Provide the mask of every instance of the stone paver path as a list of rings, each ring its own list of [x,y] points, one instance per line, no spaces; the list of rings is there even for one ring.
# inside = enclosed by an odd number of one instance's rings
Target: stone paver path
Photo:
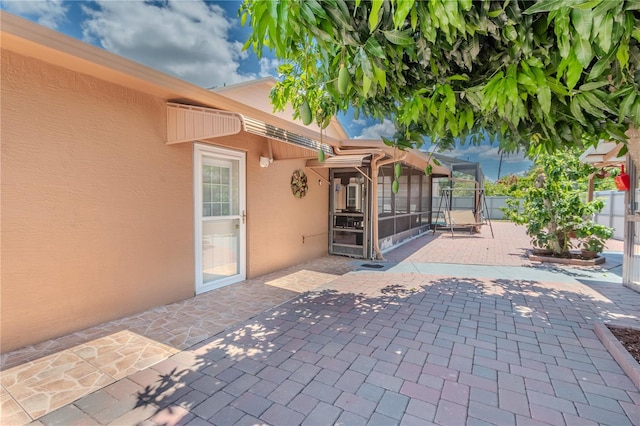
[[[218,333],[235,324],[332,280],[356,267],[349,258],[327,256],[318,259],[212,291],[181,302],[155,308],[55,339],[3,354],[1,358],[2,371],[0,375],[0,425],[20,425],[30,422],[133,373],[153,365]]]
[[[640,393],[607,352],[592,330],[594,320],[637,319],[640,294],[608,283],[572,284],[499,279],[438,277],[406,273],[362,272],[341,277],[320,291],[301,296],[240,325],[42,418],[42,423],[57,421],[95,421],[101,424],[234,424],[345,424],[445,424],[552,424],[600,424],[628,425],[640,419]]]
[[[196,425],[266,424],[281,425],[367,424],[514,425],[640,425],[640,393],[592,332],[595,321],[635,324],[640,323],[640,294],[621,286],[619,276],[604,269],[541,268],[521,258],[520,265],[493,266],[428,263],[428,244],[408,255],[389,254],[385,268],[374,272],[361,268],[230,327],[149,367],[145,368],[39,418],[33,424]]]

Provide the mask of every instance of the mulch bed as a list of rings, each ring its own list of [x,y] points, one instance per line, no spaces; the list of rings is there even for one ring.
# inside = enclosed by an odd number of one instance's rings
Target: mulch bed
[[[640,365],[640,330],[628,328],[614,327],[608,327],[611,332],[621,343]]]

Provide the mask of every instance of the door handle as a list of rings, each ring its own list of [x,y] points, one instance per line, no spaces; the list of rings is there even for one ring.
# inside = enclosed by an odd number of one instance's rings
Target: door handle
[[[245,210],[243,210],[241,215],[242,219],[242,223],[245,224],[246,218],[246,214]]]

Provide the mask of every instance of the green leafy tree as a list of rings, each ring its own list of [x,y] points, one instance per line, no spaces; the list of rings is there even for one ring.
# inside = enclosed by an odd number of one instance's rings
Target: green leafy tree
[[[544,172],[541,168],[535,165],[523,175],[509,175],[502,178],[495,182],[485,180],[484,187],[486,196],[510,196],[515,198],[519,198],[523,197],[527,190],[534,186],[537,176]],[[616,167],[608,167],[601,170],[595,171],[594,190],[597,191],[618,190],[613,179],[620,173],[620,169]],[[587,192],[588,188],[588,177],[576,181],[575,184],[578,191]],[[576,156],[580,153],[576,152]]]
[[[504,210],[507,218],[520,225],[525,225],[535,247],[551,249],[556,256],[567,256],[572,245],[571,237],[577,233],[586,237],[592,235],[596,226],[601,226],[590,220],[593,214],[602,210],[604,203],[598,199],[587,203],[585,192],[589,175],[595,171],[593,167],[579,161],[579,151],[575,149],[557,152],[552,154],[542,153],[535,160],[535,167],[529,177],[533,182],[524,192],[521,197],[513,197],[507,200],[507,206]]]
[[[503,179],[495,182],[489,181],[485,181],[484,184],[485,196],[502,196],[509,195],[511,187],[511,185],[506,184]]]
[[[531,177],[534,173],[530,172],[528,174],[523,176],[513,175],[509,175],[502,178],[495,182],[489,181],[484,181],[485,195],[488,196],[508,196],[519,197],[523,195],[525,190],[531,185]]]
[[[640,0],[502,0],[498,1],[444,0],[354,0],[245,0],[240,10],[243,23],[249,23],[253,32],[244,47],[252,47],[260,56],[264,48],[271,49],[283,63],[280,69],[281,79],[272,92],[272,100],[276,109],[282,109],[288,102],[306,112],[306,104],[319,124],[326,123],[326,117],[349,108],[373,118],[393,118],[398,132],[390,143],[402,148],[422,144],[424,135],[441,148],[450,148],[456,138],[479,143],[481,128],[492,141],[496,137],[506,153],[522,149],[534,154],[569,146],[592,144],[602,139],[626,142],[629,126],[640,127]],[[640,141],[636,141],[637,151],[640,160]]]

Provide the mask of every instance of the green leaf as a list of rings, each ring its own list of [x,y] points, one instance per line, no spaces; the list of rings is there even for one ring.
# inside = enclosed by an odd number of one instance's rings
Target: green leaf
[[[474,124],[474,115],[472,110],[470,109],[468,109],[466,115],[466,121],[467,127],[470,131],[473,130]]]
[[[303,18],[306,22],[307,24],[315,27],[316,25],[316,18],[312,10],[309,5],[305,2],[301,2],[300,7],[300,13]],[[276,3],[274,2],[268,2],[271,3]]]
[[[408,31],[391,30],[387,31],[382,31],[386,39],[390,42],[396,45],[402,46],[406,46],[410,45],[414,43],[414,39],[409,35]]]
[[[591,49],[591,45],[589,41],[582,38],[575,41],[574,49],[575,55],[578,61],[582,66],[582,68],[587,68],[589,65],[593,57],[593,54]]]
[[[598,60],[591,70],[588,79],[592,80],[596,79],[601,76],[604,72],[610,68],[611,61],[612,61],[616,50],[613,50],[606,55]]]
[[[483,87],[482,92],[484,96],[482,99],[481,108],[482,110],[487,111],[491,109],[495,106],[497,100],[498,92],[501,87],[504,74],[503,71],[500,71]]]
[[[314,36],[318,39],[323,41],[329,43],[333,41],[333,37],[330,34],[323,30],[318,27],[311,27],[310,30]]]
[[[573,51],[567,59],[567,66],[566,79],[567,87],[571,90],[574,88],[580,79],[582,73],[583,67],[581,63],[577,59]]]
[[[469,77],[465,75],[456,74],[446,78],[447,81],[469,81]]]
[[[454,93],[452,89],[449,85],[444,85],[443,88],[444,94],[446,98],[446,104],[448,109],[453,113],[455,113],[456,109],[456,98]]]
[[[541,68],[533,67],[535,68],[531,68],[531,72],[532,72],[535,78],[537,84],[541,86],[547,86],[545,74]]]
[[[621,158],[625,156],[628,152],[628,147],[625,145],[623,145],[621,149],[619,151],[617,155],[617,158]]]
[[[466,31],[466,23],[463,18],[460,14],[458,8],[458,2],[452,2],[446,1],[442,3],[444,3],[447,16],[449,20],[449,24],[462,32]]]
[[[411,27],[414,31],[417,27],[418,19],[418,15],[417,8],[412,8],[411,11]]]
[[[316,16],[322,18],[326,18],[327,16],[322,4],[317,0],[305,0],[305,2]],[[278,2],[276,3],[280,3],[282,2]]]
[[[526,63],[532,67],[539,68],[543,68],[544,66],[543,62],[538,58],[536,57],[531,57],[526,60]]]
[[[626,69],[628,68],[629,62],[629,46],[627,42],[621,42],[617,51],[616,56],[620,64],[621,68]]]
[[[536,82],[530,76],[525,73],[521,72],[518,76],[517,82],[521,85],[526,86],[526,87],[529,91],[533,90],[534,92],[536,89]]]
[[[359,64],[364,76],[366,76],[373,81],[374,76],[371,62],[364,49],[360,47],[356,55],[356,63]]]
[[[577,33],[582,40],[589,41],[591,34],[593,23],[593,14],[591,10],[582,10],[577,8],[573,8],[571,12],[571,19],[574,27]]]
[[[583,114],[578,101],[575,98],[571,100],[570,105],[570,110],[574,118],[576,118],[581,124],[586,125],[586,120]]]
[[[439,134],[443,134],[444,133],[444,129],[446,116],[446,112],[445,103],[443,102],[439,105],[438,118],[436,125],[436,130]]]
[[[326,9],[326,14],[324,9],[318,4],[320,7],[318,12],[314,8],[314,13],[320,18],[328,18],[332,20],[335,27],[340,28],[346,31],[353,31],[353,27],[351,24],[351,20],[349,14],[345,14],[341,9],[328,2],[324,2]]]
[[[544,114],[549,114],[551,105],[551,91],[549,87],[545,85],[546,86],[539,86],[537,92],[537,98],[540,105]]]
[[[622,123],[625,119],[629,117],[631,110],[637,96],[636,91],[631,91],[627,97],[623,101],[620,106],[619,118],[618,123]]]
[[[349,8],[345,0],[335,0],[335,4],[336,4],[338,8],[341,12],[343,16],[348,17],[350,16]]]
[[[393,140],[386,138],[382,136],[381,135],[381,139],[382,139],[384,144],[391,147],[395,146],[395,142]]]
[[[517,67],[513,64],[508,67],[507,73],[507,77],[504,84],[505,89],[509,98],[514,104],[518,102],[519,94],[517,86]]]
[[[433,170],[433,166],[431,165],[429,165],[425,167],[425,171],[424,171],[426,176],[430,176],[431,175]]]
[[[608,97],[609,99],[614,100],[618,98],[626,97],[630,92],[634,91],[635,88],[632,86],[628,86],[613,92],[609,92]]]
[[[589,103],[600,110],[605,111],[611,114],[617,115],[617,111],[614,111],[608,106],[593,92],[583,92],[582,94]]]
[[[371,5],[371,9],[369,13],[369,29],[372,33],[376,28],[380,20],[379,13],[380,9],[383,4],[383,0],[372,0]]]
[[[274,20],[278,18],[277,17],[278,11],[277,13],[278,2],[272,1],[274,2],[268,2],[267,6],[269,14]]]
[[[624,132],[624,131],[621,130],[619,126],[611,122],[607,122],[606,126],[605,127],[610,136],[614,139],[618,141],[623,143],[627,142],[627,137]]]
[[[373,70],[376,80],[382,89],[386,87],[386,72],[374,64],[373,66]]]
[[[580,92],[581,91],[589,91],[601,88],[602,87],[607,86],[611,84],[609,81],[599,81],[597,82],[593,82],[584,84],[579,87]]]
[[[593,9],[594,11],[594,15],[602,14],[606,14],[609,11],[613,10],[613,9],[620,9],[620,13],[621,11],[622,1],[602,1],[598,6]],[[614,15],[615,17],[616,11],[614,10]]]
[[[534,5],[527,9],[522,13],[527,14],[534,14],[542,12],[547,12],[559,9],[563,7],[568,6],[578,2],[575,0],[543,0],[538,2]]]
[[[516,40],[517,38],[517,31],[514,26],[508,25],[510,26],[506,26],[503,30],[503,34],[506,39],[510,41]]]
[[[449,134],[454,137],[454,138],[458,136],[459,132],[459,123],[455,116],[451,113],[447,113],[446,116],[447,129]]]
[[[605,118],[603,111],[594,107],[586,98],[583,93],[575,95],[574,99],[578,102],[580,106],[584,111],[597,118],[601,119]]]
[[[365,44],[365,49],[369,55],[377,57],[381,59],[385,59],[387,58],[382,48],[378,42],[375,38],[376,37],[370,36]]]
[[[634,1],[627,1],[625,4],[625,10],[640,10],[640,2]]]
[[[363,75],[362,80],[362,84],[363,90],[362,88],[363,96],[367,97],[368,94],[371,88],[372,80],[368,77],[365,75]]]
[[[400,29],[403,25],[406,18],[410,12],[413,8],[415,0],[401,0],[396,3],[396,7],[393,18],[394,26],[395,29]]]
[[[597,39],[599,47],[605,52],[609,52],[611,45],[612,40],[613,24],[613,18],[609,12],[603,19],[601,24],[598,30],[598,35]]]
[[[288,23],[289,15],[289,3],[287,2],[279,2],[278,7],[278,15],[277,19],[278,27],[282,30],[286,31],[286,28]]]
[[[573,8],[578,9],[593,9],[604,1],[609,1],[607,0],[592,0],[590,1],[584,1],[573,6]]]

